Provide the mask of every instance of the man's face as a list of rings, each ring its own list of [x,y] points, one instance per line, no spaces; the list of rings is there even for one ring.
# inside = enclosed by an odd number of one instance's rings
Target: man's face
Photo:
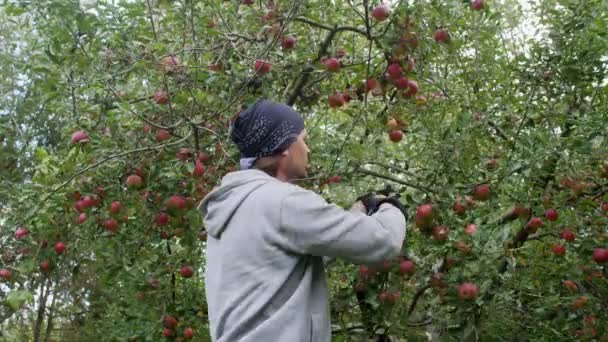
[[[283,161],[283,165],[281,165],[284,169],[289,179],[303,178],[307,177],[308,159],[308,154],[310,150],[306,143],[307,135],[306,128],[299,135],[297,139],[289,148],[287,157]]]

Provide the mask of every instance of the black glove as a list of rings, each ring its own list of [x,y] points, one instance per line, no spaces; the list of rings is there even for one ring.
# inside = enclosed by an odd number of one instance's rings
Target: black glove
[[[383,203],[389,203],[398,208],[402,213],[407,220],[407,209],[398,199],[398,195],[394,195],[390,197],[381,197],[377,196],[373,193],[368,193],[360,197],[355,201],[361,201],[366,208],[366,214],[371,215],[379,210],[380,205]]]

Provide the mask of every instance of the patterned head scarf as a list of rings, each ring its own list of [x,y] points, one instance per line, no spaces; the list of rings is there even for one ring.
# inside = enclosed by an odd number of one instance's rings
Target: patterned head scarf
[[[251,168],[255,161],[259,158],[276,154],[286,150],[297,138],[304,128],[304,122],[298,113],[294,109],[287,105],[273,102],[268,100],[258,100],[256,103],[242,111],[232,123],[230,129],[231,140],[238,146],[241,154],[241,169],[247,169]]]

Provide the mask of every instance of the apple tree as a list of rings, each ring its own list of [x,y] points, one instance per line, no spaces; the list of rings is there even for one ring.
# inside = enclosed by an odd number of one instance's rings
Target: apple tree
[[[608,10],[601,0],[544,0],[531,4],[514,0],[410,1],[241,0],[37,1],[6,1],[0,10],[0,87],[5,95],[0,100],[0,290],[2,335],[6,341],[210,341],[204,287],[206,231],[196,205],[228,172],[237,171],[239,155],[227,136],[230,120],[255,99],[266,98],[291,104],[304,116],[310,136],[312,171],[300,184],[346,209],[361,194],[387,188],[408,206],[407,238],[400,257],[372,265],[353,265],[337,259],[326,266],[331,293],[332,331],[334,341],[447,340],[497,340],[516,335],[520,340],[608,339],[608,128],[607,124]]]

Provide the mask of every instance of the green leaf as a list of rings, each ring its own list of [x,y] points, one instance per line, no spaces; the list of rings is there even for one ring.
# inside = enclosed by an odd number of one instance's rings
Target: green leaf
[[[7,296],[4,303],[14,311],[17,311],[21,306],[27,302],[33,302],[33,294],[26,290],[17,290],[15,291],[11,291]]]

